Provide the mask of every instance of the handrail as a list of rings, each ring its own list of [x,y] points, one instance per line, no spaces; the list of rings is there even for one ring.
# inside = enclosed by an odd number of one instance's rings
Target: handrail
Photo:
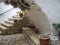
[[[2,15],[12,10],[13,9],[15,8],[12,8],[0,14],[1,15]]]

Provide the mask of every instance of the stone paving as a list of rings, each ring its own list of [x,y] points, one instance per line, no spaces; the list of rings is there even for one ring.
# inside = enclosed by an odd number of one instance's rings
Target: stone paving
[[[0,39],[0,45],[29,45],[23,34],[15,34],[11,35],[7,35],[3,36],[1,34]]]

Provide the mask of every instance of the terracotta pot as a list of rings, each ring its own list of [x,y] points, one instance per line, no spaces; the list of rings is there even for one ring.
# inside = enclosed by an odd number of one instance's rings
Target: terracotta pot
[[[50,38],[48,37],[50,36],[42,35],[41,35],[39,39],[40,43],[40,45],[49,45]]]

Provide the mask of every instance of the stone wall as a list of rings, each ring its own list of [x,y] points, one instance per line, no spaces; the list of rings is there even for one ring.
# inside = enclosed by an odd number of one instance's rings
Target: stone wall
[[[27,2],[31,5],[31,9],[29,10],[30,11],[26,10],[26,14],[28,15],[30,22],[31,23],[35,24],[37,28],[38,27],[40,29],[40,33],[52,32],[51,31],[49,21],[47,16],[46,15],[41,9],[34,1],[35,0],[27,0]]]

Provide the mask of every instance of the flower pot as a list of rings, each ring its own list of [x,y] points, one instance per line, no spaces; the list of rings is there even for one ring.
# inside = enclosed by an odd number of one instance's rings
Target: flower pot
[[[49,45],[50,38],[48,37],[50,36],[44,35],[40,35],[39,42],[40,40],[40,45]]]
[[[57,45],[57,43],[59,39],[57,36],[52,36],[50,39],[50,44],[53,45]]]

